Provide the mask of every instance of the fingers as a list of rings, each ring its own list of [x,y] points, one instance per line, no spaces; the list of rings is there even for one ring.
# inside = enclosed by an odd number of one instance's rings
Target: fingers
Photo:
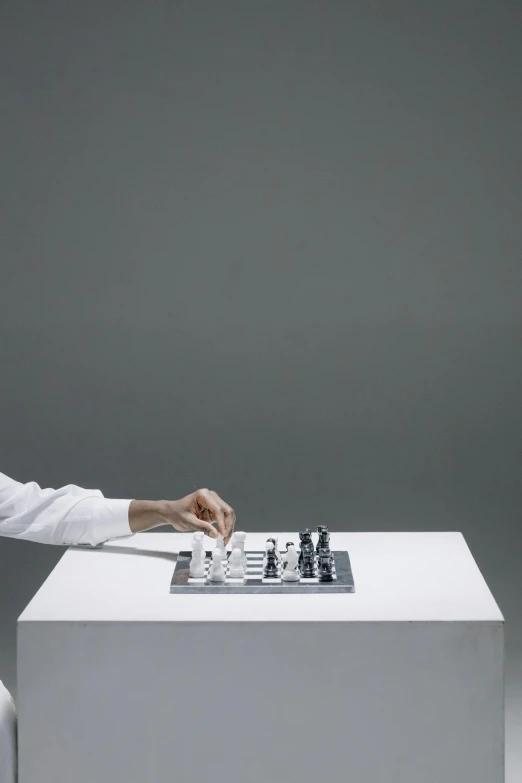
[[[200,531],[212,538],[216,539],[218,536],[218,532],[214,526],[210,522],[200,519],[194,515],[190,514],[189,524],[193,530]]]
[[[204,518],[209,516],[216,523],[219,531],[223,535],[225,546],[229,541],[233,531],[235,522],[235,511],[212,490],[200,490],[197,494],[197,504],[202,513],[197,515]]]
[[[235,518],[236,520],[235,513],[232,507],[222,500],[216,492],[210,491],[214,499],[220,510],[220,514],[222,515],[224,528],[225,532],[223,534],[225,546],[228,543],[234,530]]]
[[[236,516],[233,508],[228,505],[229,504],[224,503],[225,525],[226,529],[225,544],[228,544],[234,530]]]

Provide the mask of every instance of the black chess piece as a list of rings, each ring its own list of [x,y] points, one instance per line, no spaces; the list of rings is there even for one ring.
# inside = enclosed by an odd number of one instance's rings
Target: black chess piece
[[[266,562],[263,571],[263,578],[267,579],[270,578],[277,578],[279,574],[278,573],[278,567],[275,549],[275,547],[268,550],[266,554]]]
[[[318,536],[318,540],[316,548],[316,554],[319,555],[319,548],[325,548],[330,546],[330,536],[328,528],[326,525],[318,525],[317,528]]]
[[[276,539],[274,538],[270,538],[266,540],[269,541],[274,544],[274,552],[275,554],[276,562],[279,562],[281,558],[280,559],[280,555],[277,550]]]
[[[310,530],[308,528],[303,531],[299,533],[301,544],[301,551],[311,547],[313,549],[312,535]]]
[[[328,582],[333,581],[333,559],[329,547],[319,548],[318,561],[318,577],[320,582]]]
[[[313,544],[311,531],[308,529],[306,529],[299,534],[301,543],[301,553],[309,552],[314,553],[314,544]]]
[[[309,579],[315,576],[315,549],[313,544],[311,531],[308,528],[299,533],[301,545],[298,565],[302,576],[305,577],[305,572],[310,575]]]
[[[315,550],[311,535],[310,529],[306,529],[300,533],[301,549],[299,564],[300,573],[303,578],[312,578],[316,576],[315,555]]]
[[[318,540],[316,546],[316,553],[318,556],[319,549],[321,545],[321,537],[324,526],[323,525],[319,525],[317,526]]]
[[[312,546],[312,552],[308,549],[302,550],[302,560],[300,566],[300,573],[303,578],[314,578],[317,574],[315,562],[315,552]]]
[[[330,547],[330,534],[327,525],[321,525],[317,528],[319,536],[319,539],[317,543],[316,552],[320,575],[322,570],[326,577],[320,581],[330,581],[329,574],[332,574],[334,559]],[[327,566],[327,560],[329,557],[329,565]],[[321,563],[323,563],[323,567],[321,569]]]

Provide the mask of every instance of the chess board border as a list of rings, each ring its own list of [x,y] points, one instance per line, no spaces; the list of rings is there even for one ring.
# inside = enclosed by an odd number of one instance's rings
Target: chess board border
[[[189,580],[189,568],[192,555],[190,551],[179,552],[170,586],[170,594],[286,594],[329,593],[355,593],[355,585],[348,551],[333,551],[336,579],[332,582],[286,582],[278,580],[270,584],[259,575],[259,578],[249,579],[242,584],[233,583],[221,584],[223,583],[211,584],[204,582],[195,583]],[[250,554],[256,561],[265,554],[261,551],[246,550],[247,558]],[[211,552],[207,551],[205,560],[206,564],[211,559]]]

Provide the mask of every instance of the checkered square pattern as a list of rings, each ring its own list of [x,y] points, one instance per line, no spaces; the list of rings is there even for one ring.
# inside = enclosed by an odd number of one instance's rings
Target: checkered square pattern
[[[279,564],[278,571],[279,569],[278,578],[263,579],[263,564],[264,552],[260,551],[246,551],[247,561],[247,565],[244,579],[232,579],[229,575],[229,566],[228,561],[222,563],[225,573],[225,584],[240,585],[247,583],[255,584],[255,583],[268,585],[281,583],[283,581],[281,577],[283,568],[281,561]],[[204,564],[205,574],[203,578],[194,578],[189,576],[187,580],[187,584],[196,585],[212,585],[213,583],[209,581],[208,576],[212,561],[211,552],[206,552]],[[299,583],[306,584],[322,584],[318,577],[310,578],[304,578],[300,577]],[[335,567],[335,558],[334,556],[333,575],[333,582],[337,579]]]

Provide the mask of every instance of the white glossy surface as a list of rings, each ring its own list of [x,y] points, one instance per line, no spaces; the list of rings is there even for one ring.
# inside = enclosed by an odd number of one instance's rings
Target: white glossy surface
[[[177,551],[191,549],[191,534],[143,533],[126,540],[107,544],[98,549],[70,548],[20,617],[20,621],[223,621],[227,622],[300,621],[470,621],[501,622],[503,618],[461,534],[451,533],[331,533],[332,549],[348,549],[355,579],[356,593],[346,595],[192,595],[169,595],[169,589]],[[247,534],[246,549],[264,550],[267,534]],[[296,540],[297,533],[280,533],[282,540]],[[205,537],[205,547],[212,549],[215,542]]]
[[[270,595],[169,595],[176,550],[190,548],[190,535],[145,534],[100,550],[70,550],[24,613],[18,626],[19,783],[106,783],[162,780],[193,781],[196,757],[198,780],[214,780],[216,767],[226,771],[227,783],[267,783],[267,765],[263,745],[270,746],[270,766],[281,780],[322,780],[326,758],[329,778],[368,783],[504,783],[503,619],[460,534],[404,534],[332,534],[333,549],[349,549],[356,581],[356,594]],[[267,534],[248,535],[247,548],[262,550]],[[303,752],[303,738],[313,740],[310,752]],[[211,741],[211,753],[201,751]],[[229,765],[232,748],[236,765]]]

